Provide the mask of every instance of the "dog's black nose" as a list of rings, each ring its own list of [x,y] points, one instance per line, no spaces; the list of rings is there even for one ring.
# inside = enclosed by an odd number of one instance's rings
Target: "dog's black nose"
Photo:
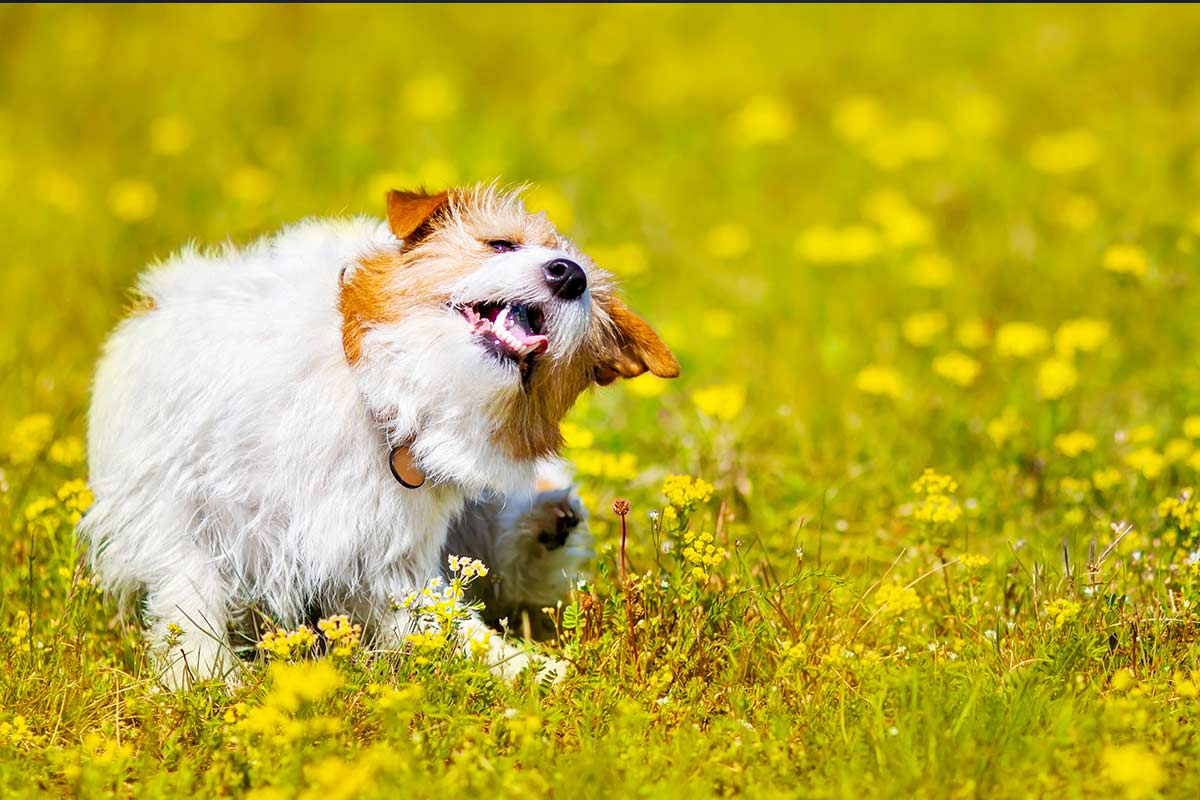
[[[587,288],[587,276],[583,269],[575,262],[565,259],[556,259],[544,265],[543,270],[546,283],[556,297],[569,301],[581,297]]]

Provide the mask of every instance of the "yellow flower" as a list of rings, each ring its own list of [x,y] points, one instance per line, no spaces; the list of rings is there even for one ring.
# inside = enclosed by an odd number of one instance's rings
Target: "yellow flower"
[[[704,480],[685,475],[668,475],[664,480],[662,487],[662,493],[666,498],[669,505],[680,509],[691,510],[696,504],[710,501],[714,488],[712,484]]]
[[[1074,620],[1082,610],[1081,603],[1063,598],[1045,603],[1045,613],[1053,622],[1055,628],[1060,628]]]
[[[582,450],[571,453],[577,473],[582,476],[601,478],[617,481],[626,481],[631,480],[637,476],[638,466],[636,454],[629,452],[624,452],[616,454],[591,450]]]
[[[316,634],[309,628],[303,625],[292,632],[282,628],[267,632],[257,645],[258,649],[277,657],[286,659],[295,656],[303,656],[311,649],[316,640]]]
[[[740,384],[722,384],[712,386],[693,392],[692,399],[699,410],[707,416],[725,421],[730,421],[737,418],[743,411],[746,400],[746,388]]]
[[[622,381],[625,390],[636,397],[656,397],[662,395],[667,387],[667,380],[653,376],[648,372],[636,378]]]
[[[157,206],[157,192],[149,182],[139,179],[125,179],[114,183],[108,192],[108,205],[114,216],[125,222],[138,222],[146,220],[154,214]]]
[[[990,558],[986,556],[978,554],[963,554],[960,558],[960,563],[968,569],[973,570],[980,569],[986,566],[990,563]]]
[[[937,524],[954,522],[962,516],[962,508],[951,496],[958,488],[957,483],[951,476],[940,474],[931,468],[926,468],[921,475],[912,485],[912,491],[921,497],[920,501],[914,506],[913,515],[920,521]]]
[[[1000,416],[989,421],[985,429],[988,436],[997,447],[1003,446],[1024,428],[1024,422],[1013,408],[1009,407],[1004,410]]]
[[[1072,358],[1076,352],[1091,352],[1096,350],[1108,340],[1110,332],[1109,324],[1105,321],[1091,318],[1080,318],[1064,321],[1054,335],[1055,350],[1062,358]]]
[[[928,244],[933,238],[933,225],[931,220],[911,203],[905,195],[898,191],[890,189],[881,189],[873,192],[864,199],[862,206],[862,212],[865,218],[880,228],[887,243],[894,247],[901,248]]]
[[[1090,131],[1080,129],[1065,131],[1060,133],[1044,135],[1034,140],[1028,151],[1028,157],[1031,164],[1037,170],[1055,175],[1062,175],[1080,171],[1095,162],[1099,156],[1101,148],[1100,143]]]
[[[849,225],[841,228],[823,225],[806,228],[796,240],[795,251],[799,258],[817,264],[841,264],[860,263],[871,259],[879,254],[881,247],[878,236],[875,231],[865,225]]]
[[[1103,492],[1118,486],[1121,482],[1121,475],[1120,471],[1112,467],[1108,467],[1094,472],[1092,476],[1092,482],[1097,491]]]
[[[594,442],[594,434],[590,431],[570,421],[566,421],[561,424],[560,428],[565,448],[572,449],[583,449],[590,448]]]
[[[772,95],[760,94],[751,98],[736,114],[733,121],[733,130],[736,137],[742,144],[751,145],[773,143],[784,141],[792,134],[794,127],[793,113],[787,104],[779,98]]]
[[[1068,433],[1061,434],[1055,437],[1054,445],[1057,450],[1068,458],[1075,458],[1083,453],[1093,451],[1098,443],[1095,436],[1083,431],[1076,430]]]
[[[1111,686],[1114,691],[1121,692],[1126,691],[1134,686],[1135,681],[1132,675],[1128,669],[1121,669],[1113,674],[1111,681]]]
[[[1012,322],[1002,325],[997,331],[995,345],[998,354],[1004,357],[1023,358],[1029,358],[1037,355],[1046,350],[1049,344],[1049,335],[1045,329],[1035,324],[1026,322]]]
[[[82,517],[94,502],[94,495],[83,480],[73,480],[65,483],[58,489],[57,498],[62,504],[72,525],[78,524]]]
[[[69,467],[77,465],[83,462],[85,456],[83,442],[77,437],[69,436],[54,442],[49,451],[48,456],[51,461],[60,465]]]
[[[53,418],[47,414],[35,414],[26,417],[16,424],[9,436],[8,447],[10,459],[17,464],[28,464],[36,459],[53,439],[54,429]]]
[[[880,365],[869,365],[861,370],[856,377],[855,385],[858,390],[869,395],[890,397],[894,399],[900,398],[906,390],[904,379],[898,371],[891,367]]]
[[[280,662],[273,663],[269,671],[275,685],[266,702],[270,705],[291,712],[298,710],[302,704],[316,702],[325,698],[342,685],[343,679],[336,669],[326,661],[317,661],[292,664]]]
[[[1167,776],[1158,756],[1140,744],[1128,744],[1126,745],[1111,745],[1104,748],[1101,758],[1107,780],[1121,789],[1126,797],[1135,800],[1152,797],[1166,784]]]
[[[1055,399],[1060,398],[1076,386],[1078,378],[1077,370],[1070,362],[1057,358],[1051,358],[1046,360],[1040,365],[1038,373],[1038,386],[1040,395],[1047,399]]]
[[[975,359],[958,351],[954,351],[933,359],[933,369],[936,374],[952,382],[964,387],[970,386],[974,383],[981,371],[981,364]]]
[[[1152,448],[1144,447],[1130,453],[1124,459],[1125,464],[1138,471],[1148,480],[1153,480],[1161,474],[1165,466],[1165,458]]]
[[[331,617],[318,620],[318,626],[331,646],[331,655],[335,657],[346,657],[358,647],[362,629],[360,624],[352,624],[348,616],[344,615],[338,615]]]
[[[1184,438],[1172,438],[1165,446],[1163,452],[1163,456],[1167,463],[1171,464],[1175,464],[1183,462],[1191,456],[1195,448],[1189,440]]]
[[[1143,277],[1148,273],[1150,265],[1149,258],[1143,249],[1134,244],[1117,244],[1109,247],[1103,255],[1103,265],[1106,270],[1120,274],[1127,274],[1137,278]]]
[[[1185,436],[1190,439],[1200,439],[1200,416],[1187,416],[1183,422],[1182,429]]]
[[[907,317],[902,324],[902,334],[909,343],[917,347],[925,347],[931,344],[949,325],[944,311],[932,310],[913,314]]]
[[[863,95],[853,95],[842,99],[834,108],[831,121],[833,129],[844,138],[851,141],[861,141],[878,131],[883,121],[883,112],[874,97]]]
[[[899,617],[921,608],[921,599],[914,588],[903,586],[897,583],[884,583],[876,591],[875,596],[879,609],[879,615],[887,617]]]

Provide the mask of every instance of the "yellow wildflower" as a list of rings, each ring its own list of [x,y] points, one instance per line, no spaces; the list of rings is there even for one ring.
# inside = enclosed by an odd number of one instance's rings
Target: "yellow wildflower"
[[[1004,357],[1023,358],[1029,358],[1037,355],[1046,350],[1049,344],[1049,336],[1045,329],[1035,324],[1027,322],[1012,322],[1002,325],[997,331],[995,345],[998,354]]]
[[[913,314],[907,317],[902,323],[902,334],[909,343],[917,347],[925,347],[929,345],[941,334],[946,330],[948,323],[945,313],[939,310],[933,310]]]
[[[325,636],[331,647],[331,655],[338,657],[345,657],[354,651],[358,646],[362,630],[361,624],[352,624],[348,616],[344,615],[338,615],[319,620],[318,626]]]
[[[17,464],[28,464],[36,459],[53,439],[54,427],[53,418],[47,414],[34,414],[24,418],[14,427],[9,436],[8,449],[10,459]]]
[[[1041,363],[1038,372],[1038,384],[1039,392],[1044,399],[1059,399],[1076,386],[1078,378],[1078,374],[1075,368],[1070,362],[1057,358],[1050,358]]]
[[[1055,628],[1060,628],[1074,620],[1082,610],[1081,603],[1063,598],[1045,603],[1045,613],[1053,622]]]
[[[790,107],[781,99],[772,95],[760,94],[750,98],[738,112],[733,121],[733,130],[736,137],[742,144],[751,145],[773,143],[784,141],[792,134],[794,127],[794,118]]]
[[[861,370],[856,377],[855,382],[856,388],[863,393],[875,396],[884,396],[898,399],[903,395],[906,389],[904,380],[898,371],[891,367],[880,365],[869,365]]]
[[[975,359],[957,350],[934,358],[933,367],[934,372],[943,378],[964,387],[970,386],[974,383],[981,371],[981,364]]]
[[[1182,428],[1185,436],[1190,439],[1200,439],[1200,416],[1189,416],[1184,419]]]
[[[1154,796],[1165,785],[1167,776],[1158,756],[1140,744],[1128,744],[1126,745],[1111,745],[1104,748],[1101,758],[1104,768],[1104,774],[1108,781],[1120,788],[1129,800],[1138,800]]]
[[[1110,333],[1110,325],[1105,321],[1084,317],[1065,321],[1059,327],[1054,336],[1055,351],[1063,358],[1071,358],[1078,352],[1091,352],[1096,350],[1108,340]]]
[[[1093,451],[1098,443],[1095,436],[1083,431],[1076,430],[1068,433],[1061,434],[1055,437],[1054,445],[1057,450],[1068,458],[1075,458],[1083,453]]]
[[[1192,443],[1188,439],[1182,438],[1172,438],[1165,446],[1163,452],[1163,456],[1167,463],[1171,464],[1175,464],[1183,462],[1191,456],[1195,449]]]
[[[1024,427],[1024,422],[1015,409],[1009,407],[1004,410],[1000,416],[989,421],[986,426],[986,433],[996,446],[1000,447],[1015,437]]]
[[[336,669],[326,661],[296,663],[288,664],[277,662],[271,666],[270,673],[275,687],[267,699],[267,703],[282,710],[294,712],[304,703],[316,702],[326,697],[342,685],[343,679]]]
[[[1149,447],[1143,447],[1126,455],[1124,461],[1126,465],[1138,471],[1148,480],[1152,480],[1159,476],[1165,467],[1165,460],[1161,454]]]
[[[880,228],[887,243],[894,247],[901,248],[928,244],[933,238],[933,223],[928,217],[911,203],[905,195],[898,191],[890,189],[883,189],[872,192],[863,200],[862,209],[863,216]]]
[[[83,462],[85,456],[83,442],[77,437],[69,436],[58,440],[52,444],[48,453],[49,459],[59,465],[68,467],[75,466]]]
[[[1150,265],[1149,259],[1144,250],[1136,245],[1128,244],[1119,244],[1111,246],[1105,251],[1102,262],[1105,269],[1118,274],[1127,274],[1140,279],[1148,273]]]
[[[1094,472],[1092,476],[1092,482],[1097,491],[1105,492],[1119,485],[1121,481],[1121,475],[1120,471],[1112,467],[1108,467]]]
[[[292,632],[282,628],[267,632],[256,647],[262,651],[284,659],[306,654],[312,647],[316,640],[316,635],[311,629],[303,625]]]
[[[990,557],[978,554],[963,554],[960,558],[960,564],[966,568],[972,570],[980,569],[986,566],[990,563]]]
[[[914,588],[903,586],[897,583],[886,583],[879,586],[875,594],[875,598],[878,604],[880,615],[890,617],[899,617],[921,608],[921,599]]]

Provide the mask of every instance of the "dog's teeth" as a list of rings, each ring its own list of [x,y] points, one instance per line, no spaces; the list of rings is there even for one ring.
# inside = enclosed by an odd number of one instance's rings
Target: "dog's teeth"
[[[509,307],[505,306],[499,313],[495,319],[493,326],[498,330],[504,330],[506,321],[509,313]]]

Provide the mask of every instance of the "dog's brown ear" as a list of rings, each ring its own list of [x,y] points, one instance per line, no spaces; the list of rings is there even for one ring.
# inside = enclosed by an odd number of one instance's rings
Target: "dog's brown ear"
[[[431,222],[434,216],[447,205],[449,197],[447,191],[431,195],[423,192],[409,192],[392,190],[387,193],[386,200],[388,224],[394,236],[404,241],[406,247],[410,246],[426,236],[432,228]]]
[[[672,378],[679,376],[680,368],[675,357],[651,326],[616,299],[611,299],[606,305],[606,310],[612,322],[611,339],[603,347],[597,358],[593,373],[593,380],[601,386],[608,385],[618,378],[633,378],[648,371],[657,377]]]

